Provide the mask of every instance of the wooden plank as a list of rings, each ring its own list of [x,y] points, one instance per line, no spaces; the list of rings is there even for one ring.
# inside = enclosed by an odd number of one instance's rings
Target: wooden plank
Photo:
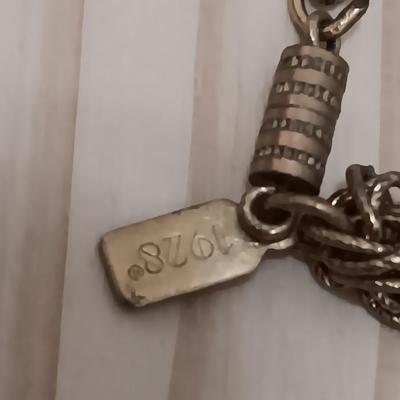
[[[400,161],[398,155],[398,150],[400,146],[400,137],[398,128],[400,124],[400,116],[398,111],[400,104],[400,72],[398,66],[400,62],[400,54],[397,41],[400,34],[400,27],[398,23],[398,17],[400,13],[400,3],[395,0],[386,0],[383,5],[382,74],[381,120],[380,163],[381,171],[400,170]],[[400,398],[400,333],[382,326],[380,333],[376,386],[376,400],[383,400]]]
[[[0,54],[0,85],[1,89],[0,124],[1,134],[0,157],[0,271],[0,398],[14,400],[50,400],[54,398],[56,375],[62,295],[67,237],[73,145],[79,73],[82,0],[39,0],[34,2],[16,1],[1,1],[0,33],[2,38],[2,50]]]
[[[399,332],[383,326],[380,333],[380,340],[378,350],[378,359],[376,379],[376,384],[375,399],[380,400],[395,399],[399,397],[400,391],[399,375],[400,371],[399,353],[400,337]]]
[[[113,228],[182,207],[186,204],[193,94],[194,59],[196,44],[198,0],[157,0],[151,1],[87,0],[85,7],[80,95],[76,139],[71,207],[71,217],[63,315],[57,399],[89,399],[132,398],[157,399],[166,398],[176,337],[178,306],[173,302],[137,312],[129,312],[114,301],[97,252],[97,244],[102,234]]]

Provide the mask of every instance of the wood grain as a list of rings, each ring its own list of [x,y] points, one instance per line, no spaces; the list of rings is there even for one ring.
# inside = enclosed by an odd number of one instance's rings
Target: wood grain
[[[74,162],[68,254],[66,273],[57,400],[126,398],[163,399],[167,396],[176,335],[178,308],[175,302],[137,312],[128,311],[115,302],[98,256],[97,245],[101,236],[113,228],[182,207],[186,204],[192,111],[198,4],[196,0],[158,0],[152,1],[90,0],[85,2],[85,18],[83,26],[82,61]]]
[[[399,132],[400,120],[399,108],[400,104],[400,71],[398,67],[400,63],[400,50],[398,44],[398,38],[400,34],[400,27],[398,20],[400,13],[400,3],[395,0],[385,0],[383,7],[383,29],[382,52],[382,86],[381,109],[380,166],[381,171],[400,170],[400,160],[397,152],[400,147],[400,136]],[[400,397],[400,336],[398,332],[382,326],[380,336],[376,383],[376,400],[392,400]]]
[[[14,400],[49,400],[54,398],[56,375],[60,317],[67,237],[70,188],[80,56],[80,42],[82,15],[82,0],[57,1],[49,0],[40,0],[33,2],[17,1],[1,3],[0,35],[2,39],[2,50],[0,54],[0,85],[2,93],[0,111],[1,138],[0,153],[0,185],[1,189],[0,208],[0,267],[1,271],[0,292],[0,398]]]

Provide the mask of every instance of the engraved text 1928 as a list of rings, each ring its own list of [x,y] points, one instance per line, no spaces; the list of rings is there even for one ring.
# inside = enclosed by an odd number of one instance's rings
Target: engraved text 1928
[[[181,294],[190,292],[239,277],[251,272],[257,267],[266,247],[252,241],[239,227],[236,215],[236,204],[227,200],[218,200],[128,226],[109,233],[102,239],[102,250],[110,277],[117,293],[124,299],[137,306],[141,306]]]

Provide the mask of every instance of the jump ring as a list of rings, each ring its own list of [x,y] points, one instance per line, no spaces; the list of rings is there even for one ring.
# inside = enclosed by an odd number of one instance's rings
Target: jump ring
[[[321,43],[321,26],[327,23],[333,21],[330,15],[324,11],[318,10],[309,15],[307,22],[308,26],[308,31],[307,38],[313,46],[326,48],[336,54],[339,54],[341,45],[341,40],[340,38],[326,42]]]
[[[282,241],[282,246],[279,248],[283,249],[292,245],[292,241],[288,240],[294,228],[295,222],[294,216],[290,213],[288,217],[283,220],[285,221],[278,223],[269,223],[262,220],[255,209],[258,201],[268,198],[276,193],[276,187],[255,187],[246,193],[243,197],[238,209],[238,213],[239,221],[243,228],[248,234],[259,242],[264,244]],[[259,202],[261,212],[265,211],[263,202]]]

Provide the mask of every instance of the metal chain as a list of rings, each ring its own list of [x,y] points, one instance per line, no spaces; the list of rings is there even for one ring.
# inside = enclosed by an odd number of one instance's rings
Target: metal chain
[[[251,214],[251,221],[247,220],[246,227],[250,225],[258,227],[250,233],[260,242],[273,244],[273,249],[292,251],[300,258],[307,262],[314,277],[321,286],[339,294],[357,294],[363,305],[375,318],[388,325],[400,329],[400,206],[393,201],[390,189],[400,187],[400,173],[392,172],[377,176],[373,168],[353,165],[346,171],[347,188],[336,193],[327,200],[313,196],[277,192],[276,188],[254,188],[244,198],[241,205],[247,207],[248,218]],[[256,203],[264,207],[254,207]],[[280,221],[275,218],[280,215]]]
[[[307,34],[302,34],[302,42],[305,44],[310,44],[317,47],[328,49],[336,54],[339,54],[341,46],[341,38],[325,41],[321,40],[322,37],[321,32],[322,27],[326,23],[333,21],[333,18],[326,12],[322,10],[318,10],[310,14],[307,19],[308,29]]]
[[[321,26],[321,40],[329,42],[338,39],[352,28],[361,18],[366,12],[369,6],[369,0],[353,0],[350,4],[343,9],[337,16]],[[301,36],[309,34],[309,14],[304,0],[288,0],[289,12],[293,23]],[[340,4],[342,0],[316,0],[313,2],[318,4],[319,9],[327,5]]]
[[[400,174],[394,172],[378,176],[372,167],[350,166],[346,172],[347,188],[338,191],[327,200],[315,196],[289,193],[296,190],[299,174],[307,184],[311,182],[312,190],[308,187],[299,188],[305,193],[316,193],[320,184],[301,173],[303,166],[294,161],[293,154],[308,147],[308,143],[300,141],[303,147],[285,137],[288,121],[287,116],[294,106],[303,111],[307,121],[310,103],[292,103],[281,98],[283,91],[294,97],[308,95],[302,88],[311,88],[311,95],[318,105],[316,111],[311,107],[312,113],[325,115],[325,109],[320,107],[321,88],[334,87],[339,97],[345,89],[333,77],[336,69],[347,71],[348,65],[338,56],[341,36],[357,23],[369,8],[369,0],[352,0],[335,18],[329,14],[326,7],[342,4],[345,0],[310,0],[317,10],[309,14],[306,7],[306,0],[288,0],[290,16],[301,37],[302,58],[289,47],[288,56],[283,56],[277,74],[276,88],[272,95],[266,114],[276,115],[276,109],[280,108],[281,121],[275,119],[270,126],[265,123],[266,131],[262,131],[250,179],[251,183],[256,186],[244,195],[238,213],[240,223],[248,235],[271,250],[290,251],[307,262],[314,277],[322,286],[339,294],[355,294],[368,311],[381,321],[400,330],[400,206],[393,201],[390,192],[391,187],[400,187]],[[326,158],[319,149],[312,148],[310,164],[315,165],[318,158],[320,170],[323,164],[320,159]],[[336,106],[328,109],[329,118],[337,118],[338,100],[335,96]],[[319,65],[323,65],[308,71],[311,59],[320,60]],[[283,161],[283,167],[271,160],[272,151]],[[278,133],[270,131],[279,126]],[[330,66],[328,74],[326,66]],[[269,136],[263,134],[269,132]]]

